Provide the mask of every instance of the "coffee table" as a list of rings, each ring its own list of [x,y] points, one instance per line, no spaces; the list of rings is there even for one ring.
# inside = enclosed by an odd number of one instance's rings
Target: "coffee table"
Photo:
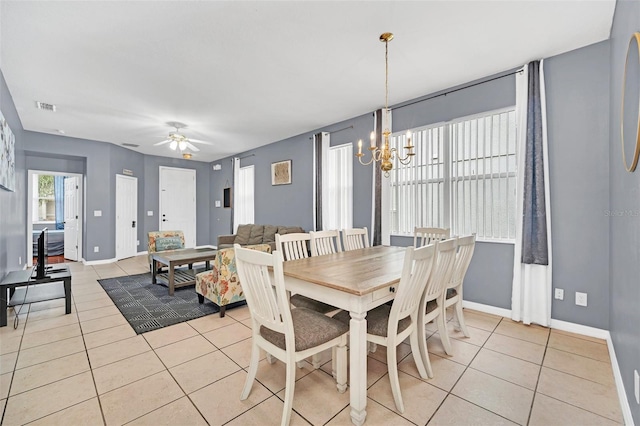
[[[190,248],[167,251],[156,252],[151,254],[152,262],[152,283],[156,285],[158,276],[168,279],[169,296],[174,294],[174,289],[185,286],[195,284],[195,277],[196,271],[191,269],[187,270],[176,270],[174,267],[197,262],[205,261],[205,269],[210,269],[210,261],[214,259],[218,250],[208,247],[201,248]],[[158,263],[168,266],[168,273],[157,274]]]
[[[18,271],[9,272],[5,278],[0,282],[0,327],[7,326],[7,307],[19,305],[25,303],[30,303],[61,298],[65,298],[65,314],[71,314],[71,274],[66,264],[56,264],[47,269],[45,278],[37,279],[33,277],[31,269]],[[6,294],[8,289],[9,295]]]

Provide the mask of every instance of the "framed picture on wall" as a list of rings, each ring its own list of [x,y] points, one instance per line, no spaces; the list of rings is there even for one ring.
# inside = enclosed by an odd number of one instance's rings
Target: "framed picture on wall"
[[[292,160],[286,160],[272,163],[271,167],[271,171],[272,185],[284,185],[292,183]]]
[[[0,112],[0,187],[1,187],[10,191],[15,191],[15,140],[14,135],[11,130],[1,111]]]

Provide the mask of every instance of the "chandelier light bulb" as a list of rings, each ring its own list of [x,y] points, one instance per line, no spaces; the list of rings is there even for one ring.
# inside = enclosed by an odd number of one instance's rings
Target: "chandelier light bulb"
[[[177,141],[173,140],[173,142],[172,140],[169,146],[171,148],[169,149],[176,150],[178,144]]]
[[[186,142],[184,141],[180,141],[178,144],[180,150],[182,151],[186,149]]]

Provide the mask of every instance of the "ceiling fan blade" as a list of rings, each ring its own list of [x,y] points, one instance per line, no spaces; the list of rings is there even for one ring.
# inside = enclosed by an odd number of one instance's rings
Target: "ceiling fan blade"
[[[153,146],[157,146],[165,144],[170,142],[172,141],[168,139],[163,141],[153,144],[155,145]]]
[[[201,144],[210,145],[214,145],[212,144],[214,143],[205,141],[189,138],[189,141],[192,142]]]
[[[191,150],[195,152],[198,152],[199,150],[198,148],[189,142],[186,142],[186,146]]]

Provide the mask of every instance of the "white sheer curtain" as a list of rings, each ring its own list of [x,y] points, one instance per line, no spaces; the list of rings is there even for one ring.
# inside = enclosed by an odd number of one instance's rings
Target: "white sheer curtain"
[[[240,167],[240,158],[234,158],[234,182],[233,217],[233,232],[236,233],[237,229],[240,224],[249,224],[254,223],[254,166]]]
[[[542,153],[544,182],[544,198],[546,222],[546,252],[548,257],[547,264],[523,263],[523,218],[525,213],[524,209],[532,206],[524,206],[525,194],[525,169],[532,166],[525,157],[527,150],[527,133],[531,137],[532,120],[529,95],[529,66],[524,66],[524,72],[516,74],[516,108],[518,128],[518,158],[516,230],[516,241],[514,251],[514,268],[512,294],[512,319],[527,324],[535,323],[549,327],[551,318],[552,286],[552,270],[551,229],[547,132],[545,91],[543,65],[541,60],[539,68],[539,83],[540,115],[535,117],[541,120]]]
[[[346,144],[322,150],[326,153],[326,162],[323,162],[326,166],[323,172],[323,194],[322,198],[323,204],[323,229],[327,230],[338,229],[348,229],[353,227],[353,161],[352,144]]]

